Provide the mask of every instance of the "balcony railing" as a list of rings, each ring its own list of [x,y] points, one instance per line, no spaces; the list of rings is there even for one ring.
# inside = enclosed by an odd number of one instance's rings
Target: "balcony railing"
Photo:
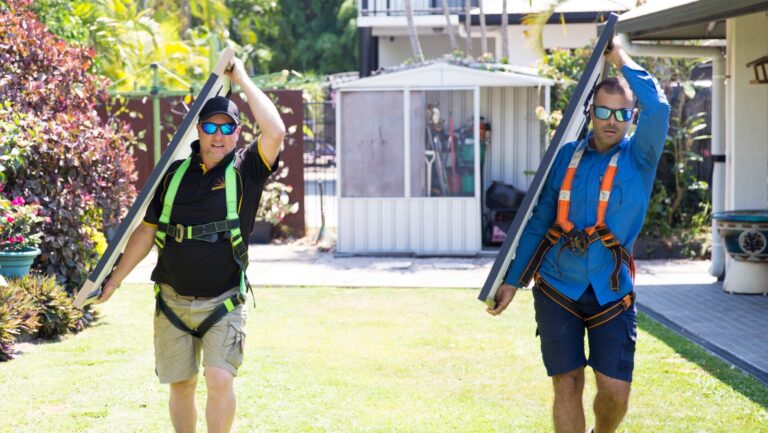
[[[358,0],[358,16],[405,16],[405,2],[402,0]],[[414,15],[443,15],[442,0],[411,0]],[[448,0],[448,5],[449,13],[454,14],[462,14],[464,11],[464,0]],[[478,7],[478,0],[471,0],[471,7]]]

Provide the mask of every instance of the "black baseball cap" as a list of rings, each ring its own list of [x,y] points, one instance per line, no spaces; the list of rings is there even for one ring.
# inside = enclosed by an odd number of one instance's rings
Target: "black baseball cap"
[[[199,117],[200,122],[204,121],[216,114],[226,114],[237,124],[239,124],[239,110],[236,104],[228,98],[221,96],[216,96],[207,100],[200,112]]]

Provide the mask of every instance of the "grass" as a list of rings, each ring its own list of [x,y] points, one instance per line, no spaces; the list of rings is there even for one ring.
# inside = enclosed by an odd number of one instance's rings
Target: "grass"
[[[521,292],[510,310],[498,319],[486,315],[473,290],[391,289],[270,288],[257,290],[257,307],[249,312],[246,361],[235,384],[239,404],[235,432],[551,432],[551,383],[544,373],[536,340],[530,292]],[[172,431],[166,410],[167,386],[158,385],[153,372],[152,329],[153,301],[149,285],[125,285],[108,304],[101,306],[102,320],[81,334],[58,343],[23,346],[27,353],[0,366],[0,432],[149,432]],[[632,401],[622,432],[768,432],[768,389],[642,315]],[[585,396],[585,407],[590,407],[595,387],[590,373]],[[198,404],[204,403],[205,389],[200,385]],[[202,409],[198,431],[205,431]]]

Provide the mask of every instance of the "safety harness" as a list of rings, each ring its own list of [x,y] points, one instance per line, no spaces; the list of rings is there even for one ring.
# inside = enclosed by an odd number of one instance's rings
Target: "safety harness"
[[[635,265],[632,255],[620,243],[605,223],[605,218],[617,168],[620,150],[613,155],[603,176],[600,188],[596,222],[593,226],[580,230],[576,229],[573,223],[569,220],[570,196],[576,172],[586,147],[582,145],[573,153],[559,192],[556,220],[537,247],[532,257],[517,283],[518,287],[526,287],[533,277],[538,287],[549,297],[570,312],[583,319],[589,328],[603,324],[631,306],[634,301],[634,293],[630,293],[619,302],[592,317],[585,317],[579,313],[575,303],[543,280],[537,272],[546,253],[563,238],[566,240],[558,253],[558,260],[563,248],[568,247],[574,254],[581,255],[585,254],[592,243],[600,240],[604,246],[612,252],[614,259],[614,266],[610,275],[610,286],[612,291],[617,292],[620,288],[620,276],[622,263],[627,264],[633,281],[635,276]]]
[[[555,289],[543,279],[538,278],[536,283],[541,292],[553,301],[572,314],[580,318],[584,322],[587,329],[591,329],[606,323],[631,307],[635,300],[634,292],[630,292],[617,302],[605,309],[591,316],[582,314],[577,303]]]
[[[209,242],[216,242],[220,232],[229,237],[231,243],[234,259],[240,268],[240,282],[239,293],[227,299],[220,305],[194,330],[188,327],[167,305],[162,298],[159,284],[155,284],[156,307],[157,313],[162,312],[175,327],[196,337],[202,338],[205,333],[226,314],[245,302],[246,291],[252,291],[246,275],[246,271],[248,264],[248,247],[243,241],[237,209],[236,175],[234,167],[234,158],[225,171],[225,187],[227,215],[225,220],[194,226],[185,227],[180,224],[170,224],[170,218],[174,200],[183,177],[191,163],[191,158],[182,162],[172,177],[166,192],[155,238],[155,242],[161,254],[168,237],[175,242],[181,243],[186,239],[190,239]]]

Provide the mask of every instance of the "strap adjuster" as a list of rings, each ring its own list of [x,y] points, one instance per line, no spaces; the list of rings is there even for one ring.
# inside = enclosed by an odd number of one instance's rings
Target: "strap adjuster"
[[[184,233],[184,227],[180,224],[176,224],[175,237],[176,242],[180,243],[183,241]]]
[[[633,296],[631,291],[630,293],[624,296],[621,301],[622,302],[624,306],[624,310],[625,310],[629,309],[632,305],[633,301]]]
[[[602,237],[601,239],[603,243],[606,248],[610,248],[618,246],[620,246],[620,243],[613,234],[608,235],[610,236]]]
[[[590,243],[590,236],[586,232],[579,230],[573,230],[567,235],[568,239],[568,245],[572,252],[576,254],[581,255],[585,253],[589,247]]]

